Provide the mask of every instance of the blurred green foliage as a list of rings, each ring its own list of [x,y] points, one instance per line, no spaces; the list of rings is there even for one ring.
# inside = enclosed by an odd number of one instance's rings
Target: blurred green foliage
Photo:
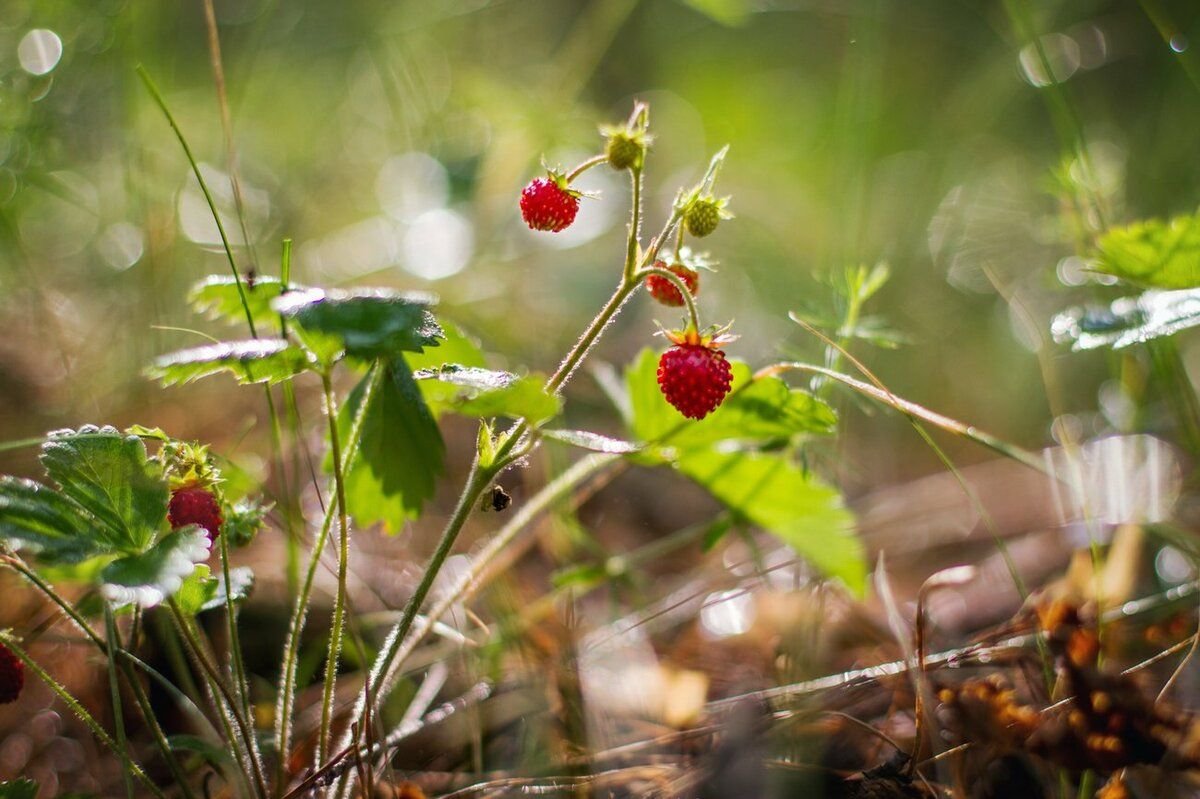
[[[186,290],[205,274],[227,272],[212,220],[177,143],[133,71],[143,63],[165,94],[215,193],[243,271],[277,275],[281,237],[295,238],[294,280],[315,285],[385,284],[440,293],[443,313],[480,338],[499,368],[550,370],[614,281],[621,261],[628,189],[615,173],[595,171],[583,183],[604,196],[584,203],[576,229],[555,237],[530,236],[517,217],[516,194],[540,162],[571,164],[601,147],[596,125],[625,118],[634,97],[649,101],[655,141],[647,163],[651,226],[664,216],[676,188],[694,179],[717,146],[733,145],[719,188],[738,217],[705,242],[720,265],[700,298],[710,319],[736,318],[742,335],[730,354],[757,365],[781,353],[814,356],[819,347],[786,319],[789,310],[829,317],[843,269],[887,260],[894,276],[870,307],[912,343],[867,359],[894,391],[1032,447],[1047,442],[1049,410],[1024,315],[1044,338],[1053,313],[1074,302],[1109,296],[1078,267],[1105,226],[1191,213],[1199,201],[1194,131],[1200,121],[1195,42],[1200,46],[1200,7],[1189,0],[1140,4],[1107,0],[889,2],[885,0],[397,1],[222,0],[216,4],[244,221],[239,223],[200,2],[175,4],[88,0],[7,0],[0,11],[0,412],[0,438],[8,440],[95,418],[153,421],[181,436],[241,436],[262,412],[250,397],[205,413],[230,386],[158,390],[139,371],[157,353],[204,343],[196,334],[162,328],[198,324],[186,310]],[[936,466],[905,425],[848,417],[842,474],[852,488]],[[1068,362],[1054,402],[1060,410],[1091,413],[1109,364],[1100,356]],[[602,357],[621,363],[652,339],[654,308],[637,301],[603,345]],[[585,417],[604,408],[600,390],[581,380],[572,412]],[[957,457],[981,456],[953,443]]]

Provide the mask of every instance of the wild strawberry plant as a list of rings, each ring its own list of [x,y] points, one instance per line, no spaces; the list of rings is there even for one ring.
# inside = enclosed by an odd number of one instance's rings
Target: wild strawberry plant
[[[169,789],[133,760],[123,732],[122,687],[132,695],[165,767],[181,796],[197,797],[205,771],[216,769],[231,794],[259,797],[296,796],[311,790],[349,797],[365,766],[387,749],[371,732],[406,660],[449,606],[476,591],[486,569],[536,516],[599,475],[624,465],[672,470],[708,490],[728,510],[724,518],[770,530],[826,574],[858,591],[864,580],[863,554],[837,492],[796,461],[797,448],[810,438],[832,434],[838,419],[822,398],[781,379],[789,364],[755,368],[723,351],[733,340],[726,325],[704,325],[698,301],[699,273],[710,261],[686,246],[687,238],[709,237],[730,214],[713,192],[726,151],[717,153],[696,185],[680,188],[668,218],[647,238],[642,186],[650,156],[649,109],[638,103],[626,123],[604,128],[604,150],[571,170],[549,170],[529,182],[516,203],[528,227],[551,234],[565,229],[595,201],[572,186],[582,172],[603,166],[629,173],[632,195],[627,243],[613,263],[614,291],[550,374],[495,371],[474,341],[435,313],[436,297],[386,288],[326,289],[292,282],[286,262],[280,277],[209,276],[189,296],[196,311],[247,328],[250,335],[162,355],[146,371],[167,386],[220,374],[267,387],[308,383],[320,389],[331,487],[322,518],[306,520],[313,537],[296,592],[272,698],[251,682],[241,658],[238,614],[253,585],[253,574],[232,565],[230,550],[249,542],[264,524],[266,508],[251,498],[227,496],[217,457],[201,443],[178,441],[159,429],[86,426],[49,433],[41,449],[46,479],[0,478],[0,562],[16,571],[67,615],[110,666],[114,727],[111,731],[31,658],[19,632],[5,633],[0,651],[0,700],[16,697],[26,667],[53,690],[123,762],[144,791],[163,797]],[[336,704],[348,620],[347,583],[354,529],[394,532],[421,516],[445,471],[446,449],[437,420],[446,413],[479,419],[471,467],[420,580],[375,654],[353,708]],[[616,401],[627,434],[622,439],[563,427],[564,391],[614,318],[641,289],[666,306],[687,309],[681,326],[629,362]],[[566,444],[587,453],[517,509],[431,608],[426,600],[467,519],[497,497],[497,480],[541,446]],[[175,685],[170,694],[199,719],[205,746],[163,728],[150,706],[145,681],[165,679],[138,658],[139,629],[153,617],[165,619],[186,652],[202,690],[194,695]],[[320,558],[328,545],[335,554],[337,584],[321,675],[319,722],[311,740],[295,733],[301,652]],[[199,622],[207,614],[221,614],[229,647],[226,658]],[[61,589],[68,584],[85,585],[99,601],[72,603]],[[254,708],[273,701],[273,727],[261,730]],[[335,388],[346,374],[357,380],[343,396]],[[720,292],[719,274],[706,282],[708,293]],[[211,757],[213,745],[231,756]]]

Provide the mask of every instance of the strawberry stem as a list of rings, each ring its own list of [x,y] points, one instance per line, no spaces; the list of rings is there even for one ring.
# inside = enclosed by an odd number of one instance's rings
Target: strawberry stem
[[[607,157],[604,153],[592,157],[577,166],[565,176],[564,180],[567,184],[571,183],[581,174],[594,167],[607,162]]]
[[[671,283],[679,292],[687,307],[689,318],[689,329],[698,332],[700,327],[697,307],[693,296],[682,278],[670,270],[654,266],[644,267],[637,275],[639,279],[653,275],[661,277]]]

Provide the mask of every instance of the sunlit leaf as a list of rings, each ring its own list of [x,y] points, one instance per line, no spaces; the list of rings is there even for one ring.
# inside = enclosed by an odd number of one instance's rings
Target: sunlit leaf
[[[658,354],[648,349],[643,351],[628,369],[626,379],[633,419],[633,433],[638,440],[650,443],[666,443],[679,450],[701,447],[725,440],[761,442],[790,438],[799,434],[826,434],[833,431],[838,417],[829,406],[802,390],[791,388],[778,377],[770,377],[753,380],[750,368],[742,362],[732,361],[733,380],[732,391],[718,409],[701,421],[686,420],[665,401],[657,382]]]
[[[50,562],[79,562],[110,548],[108,541],[97,534],[96,525],[76,504],[50,488],[33,481],[0,476],[0,538],[15,548],[28,548]]]
[[[853,517],[843,505],[838,492],[805,472],[783,455],[745,452],[721,452],[710,449],[690,451],[679,459],[677,469],[705,488],[739,517],[774,534],[826,575],[842,579],[855,593],[863,590],[866,572],[864,547],[853,531]]]
[[[64,430],[52,432],[42,447],[41,460],[49,475],[58,485],[63,495],[76,503],[96,520],[95,530],[87,534],[102,539],[113,549],[124,552],[141,552],[151,543],[165,521],[169,495],[167,483],[159,465],[148,460],[144,444],[138,437],[123,434],[111,427],[84,426],[77,431]]]
[[[533,425],[557,415],[562,400],[544,392],[545,377],[536,373],[521,377],[510,373],[448,363],[439,369],[422,370],[414,375],[421,381],[436,381],[453,387],[454,393],[443,400],[444,404],[455,412],[465,415],[481,417],[503,416],[513,418],[525,418]]]
[[[587,431],[562,429],[547,429],[542,431],[543,436],[585,449],[597,452],[616,454],[630,454],[640,450],[641,446],[635,443],[598,434]]]
[[[1200,216],[1181,216],[1166,222],[1159,220],[1147,220],[1108,230],[1098,241],[1099,256],[1094,269],[1142,286],[1164,289],[1182,289],[1200,287]]]
[[[371,404],[366,410],[358,456],[345,476],[348,509],[361,526],[382,523],[388,532],[398,532],[407,520],[417,517],[425,501],[433,495],[437,478],[444,469],[445,447],[436,423],[415,383],[411,372],[403,359],[398,358],[391,361]],[[339,429],[344,443],[360,405],[365,387],[365,380],[350,393],[339,415]]]
[[[219,572],[215,576],[207,565],[199,563],[191,575],[185,579],[175,596],[176,602],[182,612],[188,615],[195,615],[201,612],[225,607],[226,593],[223,575]],[[230,582],[233,586],[232,599],[236,603],[248,597],[253,588],[255,578],[252,570],[248,567],[236,567],[230,569]]]
[[[241,283],[245,298],[244,306],[236,283],[231,275],[211,275],[192,287],[188,297],[189,302],[198,312],[233,323],[244,323],[246,318],[245,307],[249,307],[251,316],[256,324],[265,326],[277,323],[280,315],[271,307],[271,302],[282,294],[282,284],[279,278],[271,276],[259,276],[253,282],[243,279]],[[288,288],[292,291],[304,291],[307,287],[292,285]]]
[[[135,604],[145,608],[153,607],[180,590],[185,579],[193,573],[197,565],[209,557],[210,543],[206,530],[196,525],[190,525],[177,531],[171,532],[144,553],[128,556],[112,562],[101,573],[101,594],[115,606]]]
[[[425,347],[436,346],[444,333],[428,308],[437,302],[434,296],[421,293],[402,293],[387,289],[365,289],[350,291],[309,290],[285,293],[271,304],[277,312],[296,323],[306,344],[324,360],[331,360],[340,350],[349,356],[366,360],[392,357],[402,352],[422,352]]]
[[[241,383],[276,383],[290,378],[310,368],[309,356],[301,349],[282,339],[253,339],[219,343],[175,352],[158,358],[146,371],[148,376],[159,380],[165,385],[184,383],[222,372],[229,372]]]
[[[1139,296],[1121,298],[1106,306],[1071,309],[1055,317],[1051,326],[1053,338],[1059,342],[1071,342],[1074,350],[1086,350],[1104,347],[1119,349],[1173,334],[1200,324],[1200,289],[1164,292],[1160,291],[1148,291]]]
[[[406,353],[404,357],[414,373],[429,369],[440,370],[444,365],[453,364],[465,367],[486,367],[486,361],[478,342],[466,334],[454,324],[442,321],[444,337],[437,347],[429,348],[420,353]],[[419,387],[435,417],[450,409],[450,403],[458,392],[456,385],[438,380],[420,380]]]

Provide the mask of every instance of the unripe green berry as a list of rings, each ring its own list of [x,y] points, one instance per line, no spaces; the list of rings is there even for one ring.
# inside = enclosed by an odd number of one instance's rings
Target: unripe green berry
[[[721,218],[720,207],[720,202],[711,196],[699,197],[692,201],[684,211],[684,223],[688,233],[695,237],[704,237],[712,233],[717,227]]]
[[[645,144],[640,137],[632,135],[625,131],[616,131],[609,135],[606,143],[605,154],[609,165],[616,170],[622,170],[641,167],[645,154]]]

